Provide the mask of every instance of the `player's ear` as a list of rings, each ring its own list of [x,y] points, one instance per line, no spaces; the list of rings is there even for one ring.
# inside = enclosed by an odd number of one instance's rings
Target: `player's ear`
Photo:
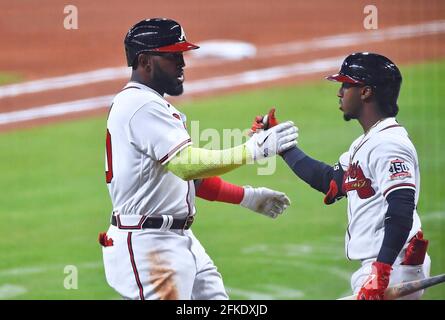
[[[148,55],[144,53],[142,53],[138,55],[138,66],[140,66],[145,70],[148,72],[150,72],[152,64],[152,61],[151,56]]]
[[[370,98],[373,94],[373,88],[369,86],[363,86],[361,90],[361,98],[362,100],[366,100]]]

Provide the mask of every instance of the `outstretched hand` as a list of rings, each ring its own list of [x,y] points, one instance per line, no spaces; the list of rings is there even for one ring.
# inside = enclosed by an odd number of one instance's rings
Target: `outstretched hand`
[[[240,204],[240,205],[249,209],[255,212],[265,215],[269,217],[274,218],[283,213],[290,204],[290,200],[284,193],[269,189],[264,187],[255,188],[248,186],[244,186],[244,197]]]
[[[261,130],[266,130],[271,128],[279,124],[278,120],[276,119],[275,114],[276,109],[275,108],[271,108],[267,115],[261,116],[256,116],[252,124],[251,128],[249,132],[249,136],[251,136],[255,133]]]
[[[253,134],[249,140],[245,144],[248,154],[249,159],[256,161],[277,155],[297,145],[298,129],[290,120],[277,125],[267,131],[261,130]]]

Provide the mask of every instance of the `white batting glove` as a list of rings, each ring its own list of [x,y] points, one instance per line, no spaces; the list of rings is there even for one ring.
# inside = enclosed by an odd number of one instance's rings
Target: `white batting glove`
[[[269,189],[264,187],[254,188],[250,186],[244,186],[244,197],[240,204],[242,206],[256,212],[267,216],[275,219],[278,215],[282,214],[285,209],[290,205],[290,200],[284,193]]]
[[[267,130],[261,130],[253,134],[251,138],[247,141],[245,145],[249,154],[254,161],[269,157],[272,157],[289,149],[297,145],[297,141],[296,140],[298,136],[298,128],[290,121],[281,123]]]

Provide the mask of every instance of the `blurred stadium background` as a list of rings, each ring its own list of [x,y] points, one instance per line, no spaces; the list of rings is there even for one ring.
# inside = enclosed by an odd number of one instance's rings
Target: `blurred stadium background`
[[[400,65],[404,76],[400,100],[399,120],[408,130],[419,154],[422,182],[419,209],[425,235],[429,240],[433,274],[445,273],[445,195],[443,183],[444,153],[443,131],[445,122],[443,81],[445,73],[445,1],[372,1],[378,12],[378,27],[375,31],[364,28],[366,1],[341,0],[337,1],[258,0],[254,1],[132,1],[131,5],[120,1],[72,1],[78,12],[78,29],[66,30],[64,24],[69,13],[64,13],[65,4],[54,0],[9,2],[1,0],[2,17],[0,27],[3,44],[0,53],[0,161],[2,175],[0,182],[0,215],[4,221],[0,225],[0,299],[116,299],[120,298],[106,285],[97,233],[107,229],[111,207],[104,179],[104,137],[107,109],[112,96],[126,83],[129,72],[125,65],[123,38],[130,26],[141,19],[151,17],[170,17],[182,24],[189,40],[202,45],[201,49],[187,56],[185,95],[171,100],[193,121],[199,120],[200,129],[214,128],[218,130],[248,127],[254,115],[264,113],[272,106],[276,106],[279,119],[292,119],[300,128],[300,144],[306,153],[332,164],[360,132],[358,123],[345,123],[338,110],[336,94],[339,86],[322,80],[324,75],[336,70],[345,56],[354,51],[371,51],[385,54]],[[232,299],[333,299],[350,294],[349,277],[359,264],[346,261],[343,248],[343,239],[346,226],[346,206],[344,201],[327,208],[322,203],[322,196],[298,180],[278,158],[276,174],[258,177],[256,167],[248,166],[226,175],[229,181],[257,186],[263,185],[286,192],[293,204],[281,219],[273,221],[234,206],[197,200],[198,215],[193,230],[219,268]],[[65,266],[74,265],[78,271],[78,288],[70,290],[64,288]],[[428,289],[424,299],[445,299],[445,285]]]

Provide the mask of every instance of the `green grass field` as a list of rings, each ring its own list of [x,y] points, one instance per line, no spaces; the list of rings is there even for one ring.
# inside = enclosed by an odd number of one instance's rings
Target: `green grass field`
[[[104,177],[104,144],[106,119],[103,117],[58,124],[0,135],[1,155],[0,201],[2,222],[0,226],[0,298],[29,299],[119,299],[118,295],[106,284],[102,263],[101,247],[97,242],[97,232],[106,230],[111,208]],[[226,175],[225,179],[235,183],[270,187],[286,192],[293,204],[281,218],[272,220],[236,206],[197,200],[198,215],[193,229],[221,272],[232,299],[333,299],[350,294],[349,277],[359,264],[345,260],[343,242],[346,225],[346,200],[327,207],[322,202],[322,195],[305,185],[278,159],[275,175],[258,176],[256,166],[246,166]],[[248,128],[254,115],[265,113],[272,105],[276,106],[279,119],[292,119],[300,128],[299,144],[309,155],[332,164],[361,132],[358,122],[344,122],[338,108],[337,85],[326,81],[305,84],[233,94],[206,100],[190,101],[181,106],[189,120],[200,120],[200,129],[217,128],[221,133],[224,128]],[[429,252],[432,259],[432,274],[445,273],[445,202],[443,181],[444,155],[443,132],[445,128],[445,112],[441,103],[445,100],[442,80],[445,76],[445,61],[402,68],[404,79],[401,95],[399,120],[408,130],[419,154],[422,179],[421,195],[418,207],[426,237],[430,240]],[[78,269],[78,289],[64,289],[65,265],[75,265]],[[430,299],[445,299],[445,284],[429,290],[424,297]]]

